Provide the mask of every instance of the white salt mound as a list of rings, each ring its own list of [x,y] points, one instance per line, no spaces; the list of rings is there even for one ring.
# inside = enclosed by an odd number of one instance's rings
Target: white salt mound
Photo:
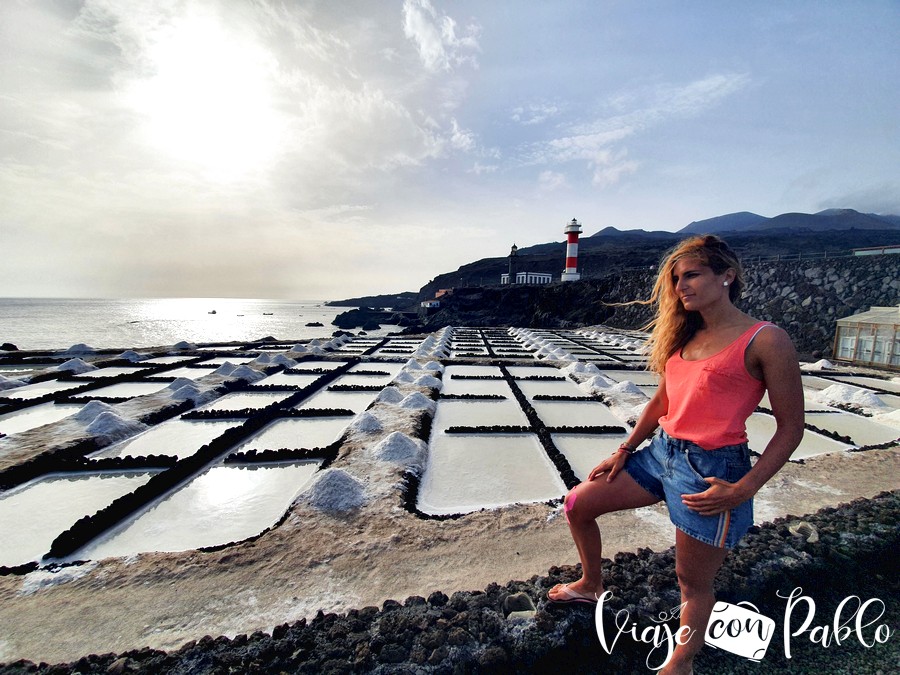
[[[8,378],[0,375],[0,391],[7,390],[22,386],[26,383],[22,381],[12,378]]]
[[[180,377],[174,380],[169,384],[167,386],[168,389],[176,390],[180,389],[185,386],[196,386],[193,380],[188,378]]]
[[[193,383],[191,382],[179,388],[172,393],[171,398],[175,400],[190,400],[195,401],[201,397],[201,390]]]
[[[404,396],[396,386],[386,386],[379,394],[376,399],[376,401],[392,404],[398,403],[403,400]]]
[[[69,354],[90,354],[95,353],[96,350],[88,345],[83,343],[79,343],[69,347],[64,353]]]
[[[410,383],[414,381],[415,377],[410,373],[402,369],[395,377],[393,381],[400,383]]]
[[[404,365],[402,369],[408,371],[417,370],[421,370],[422,368],[418,361],[414,359],[409,359]]]
[[[101,437],[110,441],[115,441],[123,439],[141,432],[146,429],[145,425],[131,420],[127,420],[112,412],[103,412],[90,424],[87,426],[86,430],[90,435]]]
[[[290,352],[293,353],[305,353],[308,351],[306,346],[305,346],[301,344],[296,344],[291,348]]]
[[[361,507],[366,503],[365,486],[361,481],[342,469],[326,469],[318,474],[305,494],[307,499],[311,506],[319,510],[329,512],[339,512]]]
[[[265,365],[271,363],[271,356],[267,354],[263,353],[258,356],[253,362],[258,364]]]
[[[141,361],[143,357],[135,351],[131,350],[127,350],[120,354],[117,358],[124,360],[132,362],[136,362]]]
[[[605,390],[612,386],[614,382],[602,375],[596,375],[579,384],[580,388],[588,392],[599,391]]]
[[[821,359],[821,360],[808,364],[803,364],[800,366],[801,370],[806,371],[815,371],[830,370],[835,368],[834,364],[826,359]]]
[[[414,380],[414,383],[418,386],[433,388],[441,388],[443,384],[441,380],[433,376],[429,375],[422,375]]]
[[[231,377],[251,382],[264,378],[264,374],[251,368],[246,365],[242,365],[231,372]]]
[[[399,407],[406,409],[417,410],[434,410],[435,404],[433,401],[420,392],[414,392],[405,397],[399,404]]]
[[[88,403],[76,413],[72,417],[72,419],[82,424],[89,424],[95,420],[100,414],[107,412],[114,412],[114,408],[109,404],[95,400]]]
[[[218,368],[212,373],[223,376],[229,376],[236,370],[237,366],[227,361]]]
[[[365,434],[378,433],[384,429],[380,420],[372,414],[368,412],[362,412],[352,421],[348,428],[350,432],[365,433]]]
[[[877,395],[870,391],[865,389],[844,384],[834,384],[822,390],[818,393],[818,400],[826,405],[843,404],[847,404],[867,408],[879,409],[886,407],[877,396]]]
[[[645,398],[645,394],[630,380],[626,380],[609,387],[607,393],[616,397],[631,397],[635,396]]]
[[[78,374],[91,371],[96,369],[96,367],[86,362],[79,358],[75,358],[65,362],[62,364],[56,367],[56,370],[62,372],[69,372],[74,374]]]
[[[286,368],[294,368],[298,362],[282,354],[280,354],[272,359],[272,363],[283,366]]]
[[[380,460],[409,464],[419,464],[425,452],[425,446],[423,442],[412,438],[398,431],[394,431],[375,446],[372,451],[373,455]]]
[[[173,346],[173,349],[180,350],[192,350],[196,349],[196,345],[186,341],[181,341]]]

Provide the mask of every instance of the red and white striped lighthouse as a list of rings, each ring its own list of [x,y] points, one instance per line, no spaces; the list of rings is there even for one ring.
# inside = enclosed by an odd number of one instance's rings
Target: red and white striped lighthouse
[[[579,235],[581,232],[581,226],[574,217],[571,222],[567,224],[564,230],[567,236],[567,243],[565,269],[561,276],[561,281],[576,281],[580,279],[580,275],[577,270],[578,242]]]

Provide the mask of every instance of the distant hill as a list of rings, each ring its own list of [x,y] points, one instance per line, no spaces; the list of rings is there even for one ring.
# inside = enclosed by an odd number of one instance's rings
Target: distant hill
[[[721,233],[743,260],[781,256],[816,254],[846,254],[850,249],[900,244],[900,216],[864,214],[851,209],[832,209],[813,214],[790,213],[771,218],[748,212],[733,213],[692,223],[678,232],[627,230],[607,227],[590,236],[582,236],[579,241],[579,271],[584,279],[602,279],[626,270],[656,267],[664,253],[688,234]],[[451,272],[439,273],[419,291],[419,300],[430,298],[440,289],[493,286],[499,284],[501,274],[508,271],[509,258],[505,256],[472,261]],[[566,242],[556,241],[518,248],[517,271],[550,273],[557,282],[564,267]]]
[[[693,222],[679,231],[679,234],[699,234],[718,233],[734,231],[759,229],[759,226],[771,219],[754,213],[744,211]]]
[[[779,230],[805,230],[819,232],[841,230],[881,230],[900,229],[900,217],[891,215],[864,214],[852,209],[829,209],[815,214],[795,213],[782,214],[773,218],[768,218],[748,212],[741,212],[693,222],[681,230],[678,234],[722,233]]]

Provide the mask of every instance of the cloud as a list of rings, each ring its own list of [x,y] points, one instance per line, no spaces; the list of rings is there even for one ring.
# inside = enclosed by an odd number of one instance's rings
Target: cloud
[[[881,215],[900,215],[900,184],[882,183],[884,184],[868,186],[857,190],[845,193],[841,196],[830,198],[819,202],[816,208],[822,210],[836,208],[850,208],[865,213],[873,213]]]
[[[525,106],[521,106],[517,107],[512,110],[511,119],[525,126],[529,126],[539,124],[549,119],[559,116],[562,112],[561,106],[557,104],[541,103],[535,103]]]
[[[474,23],[467,26],[462,36],[457,35],[457,22],[447,15],[439,15],[429,0],[405,0],[403,7],[403,26],[405,36],[415,43],[422,63],[429,71],[450,71],[456,66],[466,63],[477,69],[478,64],[475,54],[479,49],[478,38],[481,29]]]
[[[563,173],[547,170],[541,172],[538,177],[539,186],[541,190],[549,192],[568,185],[566,177]]]
[[[629,150],[619,146],[625,139],[649,132],[675,118],[698,116],[748,85],[751,79],[745,74],[717,74],[681,85],[668,84],[626,92],[619,92],[609,97],[605,108],[615,110],[616,114],[572,122],[559,128],[563,133],[525,147],[519,155],[519,161],[525,165],[540,164],[559,165],[571,162],[584,162],[586,169],[590,171],[592,184],[601,188],[613,185],[639,169],[640,161],[626,158]],[[541,117],[533,111],[557,111],[557,107],[530,106],[528,115],[525,108],[514,109],[513,119],[523,124],[530,124]]]

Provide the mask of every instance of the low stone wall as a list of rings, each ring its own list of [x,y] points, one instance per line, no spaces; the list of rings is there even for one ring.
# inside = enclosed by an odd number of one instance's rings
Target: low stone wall
[[[745,264],[747,286],[739,306],[756,318],[773,322],[786,329],[800,352],[831,355],[835,332],[836,320],[878,306],[893,306],[900,303],[900,255],[876,255],[824,259],[771,261]],[[655,278],[655,270],[623,273],[606,300],[610,302],[624,302],[648,297]],[[639,328],[652,317],[648,307],[636,305],[627,307],[617,307],[613,316],[605,322],[619,328]]]

